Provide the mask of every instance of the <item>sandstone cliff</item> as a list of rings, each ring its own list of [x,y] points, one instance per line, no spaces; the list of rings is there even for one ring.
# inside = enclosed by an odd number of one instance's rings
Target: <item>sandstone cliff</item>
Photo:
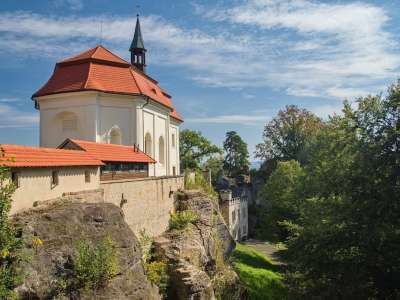
[[[245,291],[240,285],[238,277],[227,261],[230,254],[234,250],[235,244],[219,212],[217,204],[205,194],[199,191],[188,191],[177,196],[176,211],[189,211],[195,213],[198,217],[189,228],[182,230],[170,230],[154,241],[154,254],[157,259],[167,261],[169,266],[170,284],[168,294],[168,299],[185,300],[242,299],[246,299]]]
[[[145,275],[141,257],[141,251],[136,237],[125,222],[120,208],[111,204],[104,203],[100,204],[76,203],[57,203],[49,206],[45,206],[19,214],[14,219],[27,246],[23,251],[27,260],[23,265],[24,283],[17,290],[21,299],[139,299],[148,300],[160,299],[157,288],[149,283]],[[74,253],[76,243],[82,240],[95,244],[107,236],[111,237],[114,242],[118,265],[118,274],[103,288],[96,291],[96,293],[85,291],[77,292],[72,295],[59,295],[57,282],[59,274],[69,272],[69,263]],[[31,241],[40,241],[35,243]]]

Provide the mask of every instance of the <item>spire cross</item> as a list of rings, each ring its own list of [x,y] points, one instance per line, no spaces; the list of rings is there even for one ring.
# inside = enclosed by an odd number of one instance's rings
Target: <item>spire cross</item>
[[[140,7],[139,3],[137,6],[136,4],[137,12],[137,17],[139,17],[139,13],[141,5]]]

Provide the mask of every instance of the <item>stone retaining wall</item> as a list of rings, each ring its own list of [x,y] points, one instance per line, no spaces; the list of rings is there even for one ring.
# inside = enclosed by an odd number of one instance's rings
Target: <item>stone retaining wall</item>
[[[137,179],[133,179],[106,181],[102,181],[100,185],[104,192],[104,201],[114,204],[121,207],[125,215],[125,220],[136,235],[143,229],[151,236],[157,236],[163,233],[168,227],[170,215],[174,207],[174,192],[184,188],[184,178],[181,176],[174,176],[172,177],[153,177]]]

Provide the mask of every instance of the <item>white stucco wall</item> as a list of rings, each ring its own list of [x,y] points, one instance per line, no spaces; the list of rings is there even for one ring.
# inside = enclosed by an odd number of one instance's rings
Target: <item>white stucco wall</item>
[[[145,149],[145,134],[150,132],[152,139],[152,151],[151,155],[157,162],[149,171],[150,176],[160,176],[173,175],[175,166],[175,174],[180,175],[179,162],[179,123],[169,117],[170,109],[141,96],[119,95],[95,92],[77,92],[41,97],[37,99],[40,106],[40,145],[44,147],[58,147],[66,138],[71,138],[94,141],[101,143],[109,143],[111,130],[118,129],[121,133],[121,144],[130,145],[138,144],[141,150]],[[69,119],[71,115],[76,117],[76,125],[66,130],[64,119]],[[160,163],[159,142],[161,135],[164,140],[164,163]],[[171,138],[175,136],[175,146],[174,148]]]
[[[55,95],[43,97],[39,100],[40,106],[40,146],[45,147],[57,147],[67,138],[77,138],[92,141],[96,141],[96,93],[71,93],[69,94]],[[67,130],[63,130],[62,120],[64,114],[74,114],[76,117],[76,125],[74,129]]]
[[[63,168],[24,168],[14,169],[18,172],[19,182],[19,188],[17,188],[12,198],[13,199],[11,213],[12,214],[22,210],[31,208],[36,201],[44,201],[60,197],[64,193],[84,191],[98,189],[100,186],[100,174],[99,167],[65,167]],[[59,184],[53,187],[51,183],[53,170],[57,170],[59,175]],[[90,171],[91,177],[90,183],[85,182],[85,171]]]
[[[175,169],[175,174],[178,175],[180,174],[180,170],[179,149],[179,129],[178,125],[177,125],[172,122],[170,123],[169,138],[170,142],[169,140],[170,156],[169,154],[170,160],[170,174],[174,175],[174,167]]]

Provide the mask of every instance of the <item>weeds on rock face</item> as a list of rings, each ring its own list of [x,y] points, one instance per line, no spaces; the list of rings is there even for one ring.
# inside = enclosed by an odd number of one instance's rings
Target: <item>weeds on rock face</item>
[[[156,260],[152,254],[152,245],[154,240],[151,236],[147,234],[145,228],[139,232],[139,242],[141,249],[142,253],[142,257],[146,275],[148,280],[159,288],[159,292],[164,299],[167,294],[169,279],[167,262]]]
[[[197,221],[199,217],[198,216],[197,214],[189,210],[185,210],[183,211],[179,211],[175,213],[172,213],[171,216],[169,225],[169,229],[172,230],[182,230],[187,229],[189,225]]]
[[[139,242],[142,254],[142,259],[145,265],[151,258],[151,249],[154,239],[148,234],[147,233],[145,229],[141,229],[139,233]]]
[[[152,283],[158,286],[160,294],[164,296],[167,294],[168,284],[169,280],[169,276],[167,270],[167,263],[163,261],[154,261],[150,262],[145,265],[146,273],[148,280]]]
[[[119,271],[118,261],[115,251],[115,245],[111,238],[107,237],[96,245],[90,245],[87,241],[83,240],[78,243],[76,247],[76,253],[72,259],[70,272],[61,275],[58,282],[59,289],[60,293],[72,293],[78,290],[90,291],[94,291],[106,285],[108,281],[115,277]]]

